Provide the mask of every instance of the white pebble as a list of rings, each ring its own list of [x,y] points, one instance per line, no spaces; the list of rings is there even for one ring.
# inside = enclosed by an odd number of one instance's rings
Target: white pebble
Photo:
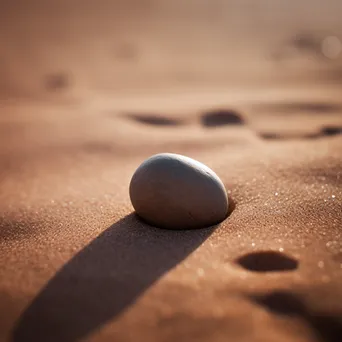
[[[134,174],[130,184],[130,197],[133,206],[139,216],[152,225],[163,228],[174,229],[187,229],[207,227],[214,225],[222,221],[227,217],[228,211],[228,199],[225,187],[219,177],[209,168],[203,164],[193,159],[177,154],[164,153],[152,156],[141,164]]]

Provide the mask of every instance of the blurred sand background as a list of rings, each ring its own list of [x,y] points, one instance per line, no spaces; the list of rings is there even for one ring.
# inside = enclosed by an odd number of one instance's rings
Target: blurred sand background
[[[266,81],[298,81],[311,80],[317,83],[341,83],[341,58],[330,59],[323,56],[321,49],[324,38],[334,36],[341,39],[342,32],[341,15],[342,5],[339,0],[322,1],[312,0],[309,7],[306,1],[293,2],[264,0],[258,1],[197,0],[181,1],[130,0],[126,1],[101,0],[97,2],[87,0],[59,1],[6,1],[2,0],[0,17],[1,47],[0,93],[2,97],[23,96],[40,96],[53,87],[48,80],[59,75],[68,85],[68,93],[82,95],[84,91],[97,92],[113,96],[113,91],[119,92],[134,89],[156,89],[173,86],[207,87],[212,84],[238,86],[242,84],[264,85]]]
[[[342,340],[342,40],[342,1],[296,1],[150,0],[132,1],[0,0],[0,341],[214,341],[251,341],[336,342]],[[229,217],[216,227],[195,231],[168,231],[150,227],[134,217],[128,195],[128,185],[133,172],[144,159],[158,152],[173,152],[187,155],[207,164],[221,177],[234,203]]]

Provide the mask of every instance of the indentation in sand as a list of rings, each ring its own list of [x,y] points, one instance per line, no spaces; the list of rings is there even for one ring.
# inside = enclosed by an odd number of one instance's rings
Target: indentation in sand
[[[244,268],[251,271],[260,272],[288,271],[296,269],[298,266],[298,261],[290,256],[285,254],[273,251],[260,251],[247,254],[237,259],[237,263]]]
[[[313,133],[305,133],[299,134],[292,133],[287,133],[265,132],[261,132],[257,134],[263,139],[268,140],[279,140],[300,139],[316,139],[329,136],[334,136],[342,134],[342,127],[338,126],[326,126],[322,128],[321,127],[320,131]]]
[[[170,118],[157,115],[153,114],[128,114],[124,116],[127,117],[137,122],[148,125],[159,126],[177,126],[182,124],[182,121]]]
[[[202,124],[207,127],[213,127],[227,125],[242,125],[244,124],[244,120],[242,116],[238,113],[235,111],[227,109],[216,109],[218,110],[213,110],[209,111],[202,115],[201,120]]]
[[[321,134],[325,136],[332,136],[342,134],[342,127],[340,126],[326,126],[321,129]]]

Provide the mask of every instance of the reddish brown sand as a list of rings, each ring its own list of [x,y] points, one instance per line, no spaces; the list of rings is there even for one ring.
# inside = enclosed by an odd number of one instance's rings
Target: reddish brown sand
[[[310,52],[300,51],[292,60],[265,62],[267,56],[300,27],[300,23],[313,28],[311,21],[298,8],[293,23],[285,18],[276,37],[271,29],[281,17],[259,21],[257,37],[244,45],[231,35],[227,50],[212,38],[221,32],[219,10],[208,13],[202,2],[198,14],[193,14],[190,5],[182,9],[183,17],[164,0],[156,10],[149,1],[139,7],[110,6],[105,0],[99,8],[85,1],[81,8],[63,1],[32,1],[31,13],[20,0],[4,3],[0,22],[8,39],[2,46],[0,104],[0,341],[26,342],[123,341],[188,341],[287,342],[342,341],[342,138],[341,59],[333,62],[307,57]],[[131,175],[144,159],[158,152],[181,153],[205,163],[220,176],[234,202],[230,216],[218,226],[192,231],[169,231],[151,227],[141,222],[132,212],[128,191]],[[340,15],[331,1],[329,16],[321,9],[312,8],[320,28],[333,27]],[[236,29],[242,40],[250,36],[255,29],[252,24],[244,30],[238,21],[221,20]],[[167,28],[179,16],[181,23],[173,28],[174,37]],[[209,33],[209,38],[199,43],[196,38]],[[261,13],[254,9],[249,15],[250,20]],[[110,18],[118,7],[124,14]],[[118,31],[126,24],[122,41]],[[230,10],[237,14],[237,3]],[[193,20],[184,24],[185,16]],[[112,35],[104,34],[111,28]]]

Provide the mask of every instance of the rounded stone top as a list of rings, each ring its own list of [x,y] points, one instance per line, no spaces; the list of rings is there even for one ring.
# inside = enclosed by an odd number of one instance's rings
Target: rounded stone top
[[[172,229],[188,229],[208,227],[216,224],[222,221],[227,217],[228,211],[228,199],[225,187],[219,177],[207,166],[191,158],[177,154],[165,153],[161,153],[153,156],[144,161],[135,172],[131,180],[129,191],[132,204],[137,214],[148,223],[156,227]]]

